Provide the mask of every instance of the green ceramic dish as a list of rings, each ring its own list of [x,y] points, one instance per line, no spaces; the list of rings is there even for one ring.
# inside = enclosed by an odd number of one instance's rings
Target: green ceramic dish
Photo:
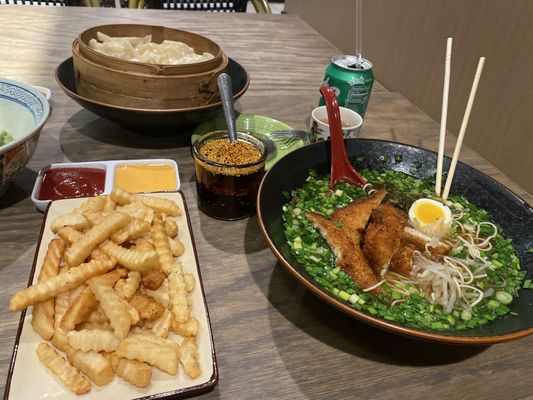
[[[236,119],[236,127],[238,131],[256,134],[259,138],[262,135],[269,137],[275,142],[277,149],[275,156],[266,162],[266,170],[270,169],[278,160],[294,150],[301,147],[306,143],[299,139],[279,139],[270,135],[271,131],[293,129],[292,127],[284,123],[268,117],[257,115],[240,114]],[[201,136],[214,131],[223,130],[227,129],[224,118],[218,118],[205,122],[195,129],[191,137],[191,143]]]

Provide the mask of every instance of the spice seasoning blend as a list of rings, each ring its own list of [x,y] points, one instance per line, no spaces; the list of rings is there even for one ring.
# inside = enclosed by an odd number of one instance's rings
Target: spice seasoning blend
[[[238,133],[238,141],[230,144],[226,131],[209,134],[197,140],[193,146],[199,209],[209,216],[220,219],[231,220],[244,218],[254,213],[258,188],[265,171],[266,150],[262,141],[248,134]]]

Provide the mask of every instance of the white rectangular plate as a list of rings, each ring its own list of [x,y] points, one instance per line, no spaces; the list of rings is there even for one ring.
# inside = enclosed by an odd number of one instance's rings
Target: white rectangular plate
[[[186,374],[181,367],[175,377],[160,371],[154,366],[151,385],[143,389],[135,387],[116,376],[109,384],[100,387],[93,384],[90,392],[82,396],[83,400],[96,399],[133,399],[153,397],[160,399],[185,397],[211,390],[218,382],[217,365],[209,318],[191,226],[183,194],[179,192],[154,193],[150,195],[163,197],[175,201],[183,211],[183,215],[175,218],[179,228],[178,237],[185,246],[185,252],[179,259],[182,263],[184,272],[191,273],[196,279],[196,289],[188,295],[192,302],[191,313],[199,321],[199,333],[197,337],[200,359],[201,375],[192,381]],[[79,398],[62,384],[38,359],[36,353],[37,346],[44,341],[33,329],[31,325],[32,307],[22,314],[6,386],[5,399],[37,400],[42,399],[74,399]],[[50,228],[51,222],[58,216],[77,208],[86,198],[72,199],[58,200],[51,203],[45,215],[30,278],[30,283],[36,282],[49,242],[55,237]]]

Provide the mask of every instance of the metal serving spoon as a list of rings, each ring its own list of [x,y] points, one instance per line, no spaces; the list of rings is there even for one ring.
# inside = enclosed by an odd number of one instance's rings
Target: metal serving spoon
[[[222,73],[217,77],[217,82],[222,104],[224,115],[226,122],[228,130],[228,134],[230,142],[233,143],[237,141],[237,134],[234,109],[231,77],[227,73]]]

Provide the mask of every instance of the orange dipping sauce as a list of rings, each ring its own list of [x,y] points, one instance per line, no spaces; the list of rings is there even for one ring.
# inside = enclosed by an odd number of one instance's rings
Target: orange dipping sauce
[[[52,200],[90,196],[97,195],[103,193],[105,186],[105,178],[106,172],[104,169],[92,168],[70,168],[53,168],[46,171],[43,175],[38,197],[39,200]]]
[[[170,191],[177,190],[177,182],[176,171],[173,165],[167,164],[131,164],[118,166],[115,170],[115,180],[114,185],[132,193],[147,192]]]

